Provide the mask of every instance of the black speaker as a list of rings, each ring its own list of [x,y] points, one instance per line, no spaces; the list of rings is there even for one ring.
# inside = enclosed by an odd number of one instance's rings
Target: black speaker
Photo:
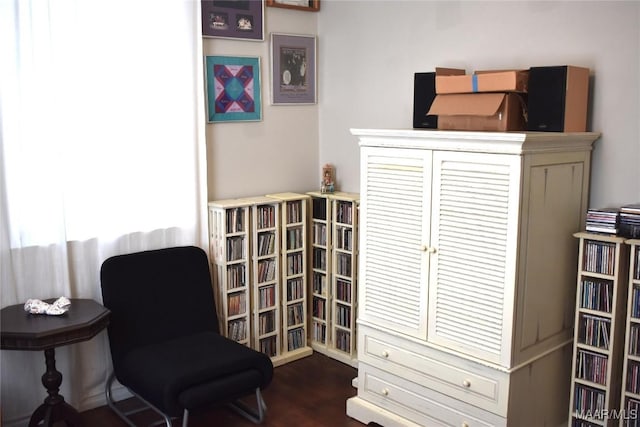
[[[435,72],[426,72],[422,73],[414,73],[414,92],[413,115],[413,128],[437,128],[437,115],[427,115],[433,101],[436,95],[435,90]]]
[[[557,66],[533,67],[529,69],[528,98],[528,114],[527,131],[576,132],[586,132],[587,107],[589,83],[589,68],[566,66]]]

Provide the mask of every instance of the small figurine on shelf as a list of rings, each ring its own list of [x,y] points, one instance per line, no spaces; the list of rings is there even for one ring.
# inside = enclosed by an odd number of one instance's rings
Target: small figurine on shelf
[[[335,186],[335,168],[330,164],[325,164],[322,168],[321,193],[333,193],[335,189],[334,184]]]

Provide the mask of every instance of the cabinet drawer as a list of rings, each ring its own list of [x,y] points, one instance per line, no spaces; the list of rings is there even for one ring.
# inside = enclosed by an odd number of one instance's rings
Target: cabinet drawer
[[[431,390],[423,388],[416,384],[393,376],[365,364],[360,364],[359,371],[359,396],[382,408],[406,418],[421,425],[432,426],[452,426],[471,427],[506,426],[506,419],[443,395]]]
[[[392,343],[376,334],[370,335],[368,329],[364,334],[362,349],[360,356],[362,361],[431,389],[506,417],[507,413],[508,385],[508,374],[491,368],[487,367],[425,347],[416,346],[413,348],[405,343]]]

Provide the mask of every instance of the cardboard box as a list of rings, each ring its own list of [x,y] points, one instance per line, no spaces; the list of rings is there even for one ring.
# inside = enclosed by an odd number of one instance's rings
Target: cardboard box
[[[428,113],[438,115],[438,129],[448,130],[510,131],[520,131],[526,128],[525,118],[526,112],[526,104],[521,95],[514,93],[474,93],[470,94],[453,94],[437,95]]]
[[[488,92],[527,92],[528,78],[528,70],[508,70],[506,71],[477,71],[471,75],[436,75],[436,94],[465,93]]]
[[[464,75],[466,70],[447,68],[436,68],[436,72],[423,72],[414,74],[414,89],[413,112],[413,128],[437,128],[437,116],[427,114],[436,95],[435,88],[435,75]]]

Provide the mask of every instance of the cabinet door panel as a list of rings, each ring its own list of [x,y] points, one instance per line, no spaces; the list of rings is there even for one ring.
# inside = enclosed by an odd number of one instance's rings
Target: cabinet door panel
[[[435,249],[430,273],[428,335],[428,341],[492,362],[508,365],[513,305],[517,227],[519,203],[520,156],[449,152],[435,152],[433,161],[432,216],[432,245]]]
[[[427,150],[416,150],[364,148],[362,152],[361,223],[361,235],[366,236],[360,243],[360,280],[363,285],[359,287],[359,319],[422,339],[426,339],[427,277],[428,261],[424,248],[429,239],[429,211],[431,164],[431,152]]]

